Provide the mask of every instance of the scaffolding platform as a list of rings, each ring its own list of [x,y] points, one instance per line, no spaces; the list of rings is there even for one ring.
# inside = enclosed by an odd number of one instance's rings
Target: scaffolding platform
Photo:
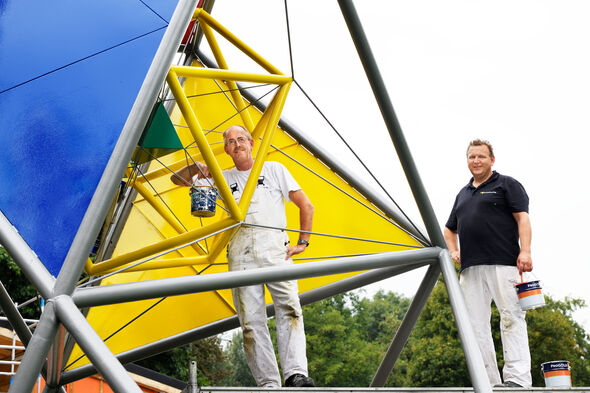
[[[319,387],[315,388],[288,388],[268,389],[243,387],[239,388],[223,387],[200,387],[200,393],[255,393],[262,392],[267,393],[274,392],[289,393],[287,392],[300,393],[304,392],[315,393],[325,392],[334,393],[474,393],[473,387],[451,387],[429,388],[424,387],[406,388],[347,388],[341,387],[323,388]],[[493,388],[494,392],[503,393],[542,393],[546,392],[557,393],[590,393],[590,387],[556,388],[550,388],[534,387],[532,388]]]

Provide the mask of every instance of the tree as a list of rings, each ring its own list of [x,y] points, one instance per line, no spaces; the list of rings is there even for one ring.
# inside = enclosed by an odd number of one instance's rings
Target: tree
[[[231,372],[230,364],[222,348],[219,335],[199,340],[187,345],[178,347],[163,353],[142,360],[136,363],[142,366],[183,381],[188,381],[189,377],[189,366],[191,361],[195,360],[197,363],[197,383],[201,386],[209,386],[224,385]]]
[[[35,288],[30,283],[20,269],[3,247],[0,246],[0,279],[11,297],[13,302],[20,304],[37,296],[38,294]],[[23,318],[38,319],[40,315],[40,301],[36,301],[28,305],[18,309]]]
[[[408,345],[412,358],[408,366],[408,375],[414,386],[472,386],[460,344],[444,283],[438,282],[419,320]],[[584,301],[577,299],[556,300],[546,295],[547,306],[527,312],[527,320],[532,369],[533,386],[544,386],[544,381],[540,369],[541,363],[554,360],[569,360],[572,366],[572,382],[574,386],[590,386],[588,358],[590,354],[590,343],[588,335],[581,326],[574,321],[571,314],[577,309],[584,306]],[[493,306],[491,323],[497,358],[500,370],[504,365],[499,328],[500,318],[498,310]]]
[[[231,365],[231,372],[226,380],[227,384],[226,386],[256,386],[256,383],[247,364],[243,347],[243,336],[241,330],[233,334],[231,345],[226,349],[226,355]]]

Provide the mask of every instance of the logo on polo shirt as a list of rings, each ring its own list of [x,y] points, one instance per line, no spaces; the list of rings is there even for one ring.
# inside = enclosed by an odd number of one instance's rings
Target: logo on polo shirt
[[[494,191],[481,191],[480,194],[495,194],[498,192]]]

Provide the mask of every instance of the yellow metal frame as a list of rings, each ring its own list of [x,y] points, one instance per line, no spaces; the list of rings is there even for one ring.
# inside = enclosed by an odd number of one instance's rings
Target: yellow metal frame
[[[90,275],[99,275],[127,267],[129,272],[192,265],[210,264],[223,251],[236,228],[244,219],[255,189],[256,183],[268,154],[292,81],[292,77],[286,76],[223,26],[202,9],[197,9],[194,15],[203,31],[220,69],[211,69],[183,66],[172,66],[165,79],[200,152],[199,158],[206,163],[228,212],[228,217],[187,232],[159,199],[137,178],[131,185],[178,234],[136,250],[122,254],[94,264],[88,261],[84,270]],[[216,157],[223,147],[212,149],[179,81],[180,77],[212,79],[225,82],[244,125],[252,134],[255,141],[261,139],[250,175],[238,205],[223,175],[221,167]],[[278,85],[278,89],[258,123],[254,124],[236,84],[238,81]],[[268,74],[245,73],[230,70],[212,30],[217,32],[264,69]],[[145,258],[183,246],[221,231],[225,231],[207,250],[197,243],[191,244],[199,256],[189,256],[178,258],[155,259],[136,266],[130,266]]]

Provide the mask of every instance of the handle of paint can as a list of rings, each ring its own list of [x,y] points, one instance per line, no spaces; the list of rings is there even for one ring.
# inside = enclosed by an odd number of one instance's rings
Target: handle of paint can
[[[527,272],[526,275],[532,278],[532,280],[529,279],[528,281],[539,281],[539,280],[533,272]],[[525,274],[521,272],[520,274],[521,282],[518,284],[521,284],[525,282],[524,275]]]

